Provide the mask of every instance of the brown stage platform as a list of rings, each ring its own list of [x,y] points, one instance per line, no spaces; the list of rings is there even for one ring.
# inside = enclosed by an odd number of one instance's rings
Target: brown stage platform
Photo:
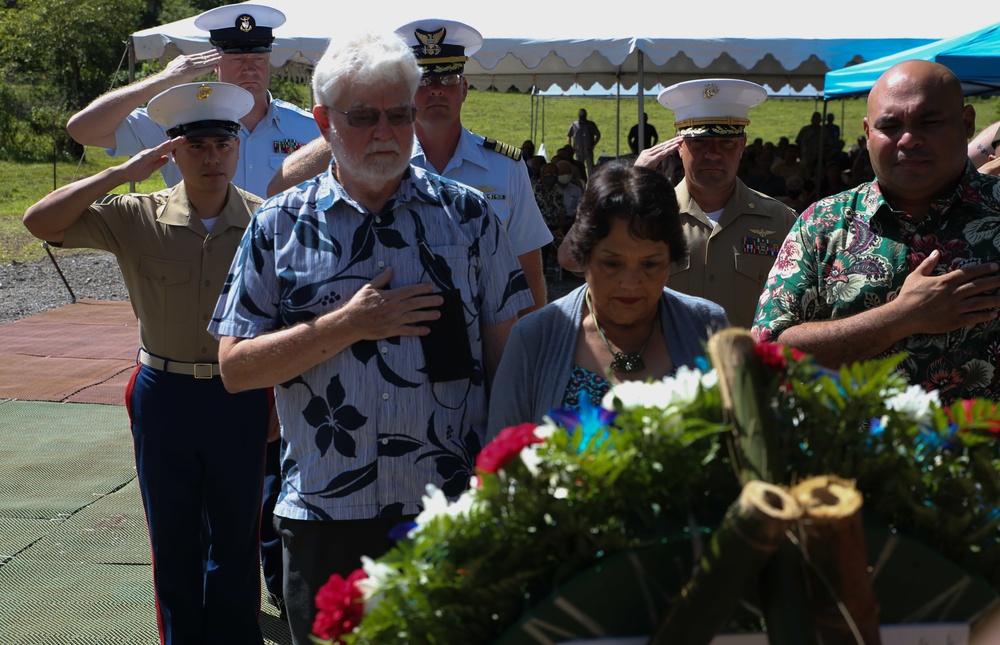
[[[82,300],[76,303],[13,322],[0,324],[0,399],[124,405],[123,392],[135,363],[138,343],[138,324],[129,302],[111,302],[91,300]]]

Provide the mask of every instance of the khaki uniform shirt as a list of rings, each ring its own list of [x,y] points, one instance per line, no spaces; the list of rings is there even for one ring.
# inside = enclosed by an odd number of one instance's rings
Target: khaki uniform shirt
[[[109,195],[92,205],[66,232],[62,247],[101,249],[115,253],[138,321],[141,345],[151,354],[176,361],[213,363],[218,361],[218,342],[207,329],[234,256],[254,212],[263,200],[230,184],[227,202],[210,233],[191,208],[182,182],[172,188],[149,194]]]
[[[676,188],[683,229],[690,253],[687,261],[673,264],[667,286],[680,292],[708,299],[722,306],[732,326],[750,329],[760,296],[779,249],[797,216],[793,210],[776,200],[751,189],[737,178],[734,193],[728,201],[716,227],[690,195],[684,179]]]

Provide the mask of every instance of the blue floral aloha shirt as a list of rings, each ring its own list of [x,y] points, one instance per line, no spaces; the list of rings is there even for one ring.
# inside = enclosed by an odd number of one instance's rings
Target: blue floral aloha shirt
[[[785,329],[800,323],[843,318],[883,305],[897,296],[907,276],[936,248],[943,255],[934,272],[937,276],[962,267],[1000,260],[1000,178],[981,174],[969,162],[954,192],[934,202],[927,217],[920,222],[890,207],[875,181],[821,200],[805,211],[790,230],[761,294],[752,331],[758,341],[776,340]],[[906,353],[901,370],[911,383],[939,390],[943,401],[979,397],[1000,400],[1000,372],[995,368],[1000,360],[1000,322],[995,320],[942,334],[920,334],[905,338],[885,353]]]
[[[482,357],[481,326],[505,322],[532,303],[527,283],[503,229],[482,194],[411,165],[394,196],[378,214],[371,214],[349,197],[329,171],[263,203],[245,234],[209,327],[212,334],[249,338],[307,321],[346,303],[358,290],[390,265],[394,270],[390,288],[430,281],[442,291],[460,289],[475,367],[473,378],[447,382],[429,383],[419,337],[400,337],[361,342],[274,389],[282,433],[281,465],[284,483],[275,514],[293,519],[326,520],[362,519],[418,513],[426,484],[433,483],[453,497],[467,488],[478,452],[486,441],[487,396]]]

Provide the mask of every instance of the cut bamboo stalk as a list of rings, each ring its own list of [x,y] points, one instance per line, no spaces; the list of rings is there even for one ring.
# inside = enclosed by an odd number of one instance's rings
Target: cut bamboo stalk
[[[735,460],[741,482],[760,480],[776,483],[783,470],[772,434],[776,431],[769,403],[775,386],[774,377],[767,372],[756,355],[755,342],[747,329],[727,328],[708,338],[707,351],[718,374],[723,413],[734,426]]]
[[[790,491],[804,511],[800,529],[804,556],[810,564],[809,575],[813,613],[818,631],[825,645],[880,645],[879,620],[879,607],[871,582],[861,514],[862,498],[853,481],[830,475],[811,477],[796,486]]]
[[[793,497],[781,487],[758,481],[752,481],[745,484],[739,498],[729,508],[719,528],[715,531],[694,575],[681,591],[670,612],[651,640],[649,645],[667,645],[672,644],[697,645],[709,643],[726,624],[739,600],[755,581],[759,571],[786,538],[786,533],[801,516],[801,510]]]

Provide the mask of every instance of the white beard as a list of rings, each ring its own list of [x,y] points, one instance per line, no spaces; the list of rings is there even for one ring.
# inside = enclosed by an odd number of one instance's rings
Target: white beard
[[[368,189],[376,189],[400,179],[409,165],[413,142],[413,137],[408,137],[403,147],[394,139],[382,141],[370,141],[363,154],[356,156],[348,152],[342,144],[334,128],[331,128],[331,139],[330,143],[338,174],[343,186],[345,178],[349,183],[354,183]],[[369,156],[373,153],[386,151],[397,152],[394,156],[379,155],[375,157]]]

